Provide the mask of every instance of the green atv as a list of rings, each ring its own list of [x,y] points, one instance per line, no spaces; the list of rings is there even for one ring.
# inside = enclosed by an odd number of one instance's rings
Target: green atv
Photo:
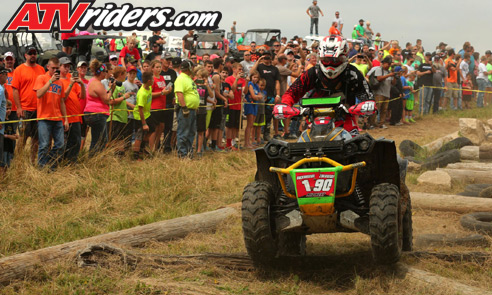
[[[256,149],[257,171],[254,182],[247,184],[244,189],[242,201],[242,226],[247,252],[257,265],[269,265],[281,256],[302,255],[306,254],[306,235],[315,233],[360,232],[367,234],[371,237],[372,254],[375,261],[381,264],[391,264],[399,261],[402,251],[412,251],[412,216],[410,194],[405,184],[406,162],[397,157],[395,142],[383,138],[376,140],[368,134],[358,134],[358,128],[350,128],[353,116],[368,114],[364,110],[374,110],[374,102],[365,102],[347,109],[341,102],[341,96],[327,98],[303,98],[300,110],[286,106],[281,107],[284,116],[279,119],[296,116],[306,116],[311,127],[303,132],[297,143],[272,139],[262,148]]]

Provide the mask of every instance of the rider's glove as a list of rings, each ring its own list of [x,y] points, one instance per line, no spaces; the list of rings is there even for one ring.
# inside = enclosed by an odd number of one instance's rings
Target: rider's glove
[[[274,107],[273,111],[273,115],[275,119],[286,119],[291,118],[300,114],[300,110],[296,108],[289,106],[285,104],[276,104]]]
[[[376,104],[375,101],[369,100],[370,101],[365,101],[358,104],[354,105],[349,108],[349,113],[353,115],[364,116],[370,116],[377,112]]]

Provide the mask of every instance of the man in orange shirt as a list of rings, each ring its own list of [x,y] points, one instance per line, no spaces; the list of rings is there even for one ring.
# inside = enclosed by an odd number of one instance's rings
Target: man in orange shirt
[[[446,81],[446,87],[447,89],[444,96],[445,98],[445,104],[446,106],[449,99],[449,107],[454,110],[458,107],[461,108],[461,101],[459,101],[459,93],[458,74],[459,64],[460,60],[457,64],[455,60],[455,53],[453,48],[448,51],[448,57],[445,61],[445,65],[448,75]],[[457,106],[455,106],[454,99],[456,97]]]
[[[37,118],[37,99],[36,94],[33,90],[34,84],[38,76],[45,74],[45,70],[41,66],[37,64],[37,51],[35,47],[28,47],[25,56],[25,63],[18,66],[14,71],[12,79],[13,96],[17,111],[17,115],[19,119],[33,119]],[[26,142],[28,137],[31,137],[32,142],[31,151],[31,158],[34,163],[38,149],[37,122],[35,121],[31,121],[27,122],[24,122],[21,134],[23,138],[18,148],[22,149]]]
[[[65,93],[65,88],[60,80],[59,59],[55,57],[49,60],[47,68],[48,72],[44,75],[42,75],[37,78],[33,88],[38,99],[37,108],[38,116],[43,119],[38,121],[38,137],[39,141],[38,158],[38,165],[42,168],[49,163],[51,170],[55,168],[63,150],[64,142],[64,128],[67,132],[69,125],[68,120],[66,117],[66,110],[64,101]],[[51,136],[54,142],[50,151]]]
[[[338,22],[333,20],[332,25],[329,30],[329,34],[330,36],[333,35],[341,35],[340,31],[337,29],[338,25]]]
[[[60,60],[60,80],[65,90],[64,99],[67,116],[71,116],[73,117],[68,117],[69,128],[66,134],[66,142],[63,157],[65,159],[72,163],[76,163],[79,154],[81,143],[81,130],[82,116],[73,116],[81,114],[80,99],[85,99],[86,95],[85,87],[77,72],[73,72],[70,76],[71,65],[72,66],[71,60],[67,57],[62,57]]]

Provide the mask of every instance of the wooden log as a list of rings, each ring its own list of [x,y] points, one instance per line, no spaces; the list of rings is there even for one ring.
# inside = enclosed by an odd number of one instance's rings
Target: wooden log
[[[459,162],[457,163],[448,164],[446,167],[448,169],[468,170],[485,171],[492,171],[492,163],[472,162],[466,162],[468,163],[463,162]]]
[[[492,183],[492,173],[489,171],[482,171],[466,170],[462,170],[443,168],[438,168],[437,171],[442,171],[448,173],[452,179],[452,181],[460,181],[468,183]]]
[[[430,152],[435,152],[441,148],[444,144],[459,137],[460,137],[459,133],[457,130],[456,132],[449,134],[438,139],[430,143],[423,146],[423,148],[427,149]]]
[[[422,270],[400,263],[397,266],[398,270],[405,274],[405,279],[412,281],[419,285],[426,284],[443,289],[447,289],[451,291],[450,294],[477,295],[491,295],[492,293],[485,290],[460,283],[453,279],[443,277],[433,273]]]
[[[430,194],[430,193],[411,192],[412,205],[414,208],[421,209],[441,211],[447,211],[460,213],[481,212],[488,212],[492,211],[492,199],[471,197],[467,197],[456,195]]]
[[[108,233],[59,245],[15,255],[0,259],[0,284],[5,285],[14,280],[23,278],[38,265],[44,265],[65,259],[73,258],[78,251],[85,248],[88,244],[103,243],[110,243],[122,246],[130,247],[141,246],[146,243],[152,241],[166,241],[185,237],[191,233],[212,231],[228,217],[234,215],[237,211],[232,208],[223,208],[214,211],[183,217],[158,222],[115,232]]]

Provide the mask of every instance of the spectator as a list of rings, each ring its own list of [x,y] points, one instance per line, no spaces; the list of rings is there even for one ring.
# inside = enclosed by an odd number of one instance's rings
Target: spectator
[[[121,51],[119,55],[120,60],[119,61],[120,65],[122,65],[125,69],[127,66],[127,64],[131,57],[135,59],[137,61],[138,67],[139,69],[143,69],[140,61],[141,57],[139,52],[137,48],[136,49],[137,43],[137,41],[135,37],[130,37],[128,41],[128,43]]]
[[[88,83],[87,92],[87,99],[84,111],[85,117],[87,124],[91,129],[91,142],[89,152],[89,156],[93,156],[104,149],[107,141],[107,129],[106,122],[109,116],[109,104],[111,96],[111,93],[106,90],[105,86],[101,82],[105,77],[107,73],[107,67],[95,59],[90,62],[90,69],[94,76]],[[90,114],[92,113],[98,113],[96,114]]]
[[[365,34],[367,38],[367,42],[365,44],[369,45],[367,46],[372,46],[372,38],[374,34],[374,33],[371,27],[370,28],[371,24],[368,20],[366,23],[366,25]]]
[[[267,83],[266,88],[267,94],[265,112],[265,126],[263,135],[266,142],[270,139],[270,125],[273,118],[272,114],[273,108],[272,104],[280,102],[280,75],[278,69],[272,65],[271,55],[268,52],[257,61],[252,69],[257,70],[260,74],[260,78],[265,79]],[[274,118],[274,138],[280,138],[278,126],[278,120]]]
[[[340,15],[339,11],[336,11],[335,13],[335,17],[334,22],[337,22],[337,26],[339,31],[340,31],[340,35],[342,35],[343,27],[343,22],[342,18],[339,17]]]
[[[150,135],[154,130],[154,126],[150,120],[148,120],[151,114],[150,113],[152,98],[152,84],[154,83],[153,74],[152,72],[144,72],[142,75],[142,81],[143,85],[140,88],[137,94],[136,103],[133,113],[136,133],[135,134],[135,142],[133,148],[133,160],[141,160],[141,155],[145,150],[145,145],[148,144]]]
[[[415,72],[411,72],[408,76],[407,84],[410,88],[410,92],[407,98],[406,97],[405,114],[405,121],[408,122],[412,123],[416,123],[417,122],[413,119],[412,114],[414,107],[414,93],[416,92],[415,87],[415,82],[416,74]]]
[[[68,117],[69,128],[65,133],[65,145],[63,153],[63,158],[71,163],[76,163],[81,146],[81,126],[82,120],[80,102],[82,96],[85,101],[86,93],[85,86],[80,78],[74,74],[70,77],[69,75],[71,67],[71,60],[67,57],[62,57],[60,60],[60,80],[65,90],[63,97],[64,101],[65,101],[66,113]]]
[[[239,130],[241,115],[241,106],[243,89],[246,85],[246,82],[242,66],[238,63],[233,64],[233,75],[229,77],[224,81],[231,85],[232,91],[235,99],[229,100],[229,107],[227,119],[226,124],[226,148],[230,150],[238,150],[233,145],[231,141],[239,136]]]
[[[237,40],[237,45],[243,45],[245,36],[245,33],[241,33],[241,37]]]
[[[255,62],[251,61],[251,55],[250,51],[245,51],[243,55],[244,59],[244,60],[240,62],[241,66],[243,67],[243,71],[245,74],[245,75],[249,76],[250,70],[253,66],[254,66]]]
[[[311,19],[310,26],[310,35],[313,35],[313,26],[315,27],[315,31],[317,37],[318,35],[318,30],[319,14],[321,13],[322,16],[324,16],[323,12],[321,10],[317,5],[317,1],[316,0],[311,3],[313,3],[306,11],[306,12]]]
[[[16,144],[16,140],[20,137],[16,133],[17,128],[14,127],[17,126],[13,123],[7,123],[0,127],[4,129],[3,159],[4,170],[9,167],[14,157],[14,153]],[[5,120],[6,122],[11,121],[10,115],[15,114],[12,110],[13,103],[9,100],[7,100],[6,111],[6,115]]]
[[[407,41],[405,49],[402,50],[401,53],[404,61],[406,61],[408,58],[412,53],[412,45],[409,41],[408,43]]]
[[[38,121],[38,137],[39,141],[38,158],[38,164],[41,169],[49,164],[51,169],[55,169],[63,151],[64,141],[64,130],[68,132],[69,124],[66,115],[66,110],[64,101],[65,89],[60,79],[60,61],[55,57],[50,59],[47,66],[48,72],[44,75],[38,76],[33,88],[38,98],[37,111],[40,118],[44,118]],[[51,138],[53,138],[53,144],[51,147]]]
[[[329,30],[329,35],[341,35],[340,31],[337,29],[338,23],[337,21],[333,21],[332,24],[332,25]]]
[[[236,21],[233,21],[233,25],[231,27],[231,34],[232,46],[236,47],[235,46],[236,40]]]
[[[160,45],[157,43],[153,43],[152,47],[150,47],[152,51],[145,57],[145,60],[151,62],[157,58],[160,58],[161,54],[160,50],[159,52]]]
[[[202,157],[203,153],[204,141],[204,136],[206,129],[206,120],[207,112],[206,108],[207,102],[213,103],[214,101],[213,97],[214,97],[213,91],[211,87],[214,84],[209,84],[208,79],[210,75],[206,69],[202,68],[202,69],[198,71],[196,75],[197,77],[195,81],[200,100],[199,106],[197,110],[196,122],[196,126],[198,135],[197,140],[197,156]]]
[[[365,33],[364,24],[364,20],[362,19],[359,20],[359,25],[355,28],[356,32],[356,39],[364,42],[364,44],[368,43],[367,35]]]
[[[135,127],[135,121],[134,112],[136,104],[136,95],[139,89],[136,78],[137,74],[137,68],[131,66],[126,69],[127,73],[127,80],[123,82],[123,86],[125,90],[125,94],[128,93],[130,94],[126,101],[126,105],[129,111],[128,114],[128,122],[127,126],[130,137],[127,138],[125,142],[125,148],[127,149],[131,144],[131,136],[136,132]],[[172,116],[171,118],[171,125],[172,123]]]
[[[358,55],[358,49],[357,51],[354,47],[354,44],[352,42],[348,42],[349,51],[348,54],[348,58],[350,58],[356,55],[357,53]],[[358,45],[357,43],[356,45]]]
[[[421,113],[428,114],[430,110],[431,100],[432,102],[432,96],[433,92],[431,87],[433,86],[433,74],[435,70],[432,66],[431,58],[432,54],[428,51],[425,55],[425,59],[423,63],[419,67],[417,71],[417,75],[419,78],[419,83],[422,88],[420,92],[420,96],[419,111]]]
[[[449,101],[449,107],[454,110],[461,107],[461,102],[459,101],[458,88],[459,90],[458,79],[458,68],[459,70],[458,63],[454,62],[455,54],[453,49],[448,50],[448,57],[445,62],[446,69],[448,73],[446,81],[446,86],[447,90],[445,93],[445,97],[446,101]],[[456,105],[454,102],[454,98],[456,98]]]
[[[191,52],[193,48],[195,38],[194,37],[194,32],[193,30],[189,30],[187,34],[182,38],[182,50],[184,58],[185,58],[189,57]]]
[[[196,133],[196,110],[199,105],[199,96],[197,90],[196,85],[191,78],[192,70],[193,65],[192,65],[191,61],[185,60],[180,64],[181,73],[176,80],[175,87],[176,101],[178,109],[177,118],[178,118],[177,143],[178,156],[181,158],[188,157],[192,157],[192,146]]]
[[[114,80],[110,85],[110,90],[111,98],[109,103],[110,107],[110,115],[107,122],[109,133],[109,140],[115,146],[117,156],[124,156],[125,148],[129,146],[125,142],[132,134],[128,122],[128,109],[126,100],[136,93],[126,92],[123,82],[125,82],[127,75],[126,69],[122,67],[116,67],[113,72]]]
[[[248,82],[248,84],[245,88],[245,97],[246,101],[244,105],[244,114],[247,119],[247,124],[245,130],[245,136],[244,143],[246,148],[254,148],[251,140],[253,135],[253,125],[255,121],[258,109],[257,101],[261,100],[262,97],[260,93],[258,84],[259,80],[259,74],[256,70],[255,72],[251,72]]]
[[[162,64],[160,60],[153,60],[150,66],[152,70],[153,76],[154,81],[152,85],[152,96],[151,113],[150,120],[155,127],[155,132],[150,133],[149,142],[149,147],[152,151],[156,150],[159,144],[161,136],[164,130],[164,124],[166,121],[166,115],[164,109],[166,109],[166,105],[167,95],[172,92],[172,87],[166,87],[166,82],[163,76],[160,75],[162,68]]]
[[[378,127],[384,129],[388,128],[384,124],[386,120],[386,115],[388,107],[388,102],[390,98],[391,85],[396,83],[396,81],[393,77],[395,76],[395,72],[390,72],[389,69],[391,65],[392,61],[392,57],[388,57],[383,59],[380,67],[375,67],[368,72],[369,77],[373,72],[378,81],[380,85],[378,89],[374,90],[375,98],[380,117],[379,122],[376,123],[376,115],[373,115],[370,119],[371,126]]]
[[[310,53],[307,57],[306,59],[307,61],[305,69],[306,71],[313,67],[315,67],[318,61],[317,58],[317,54],[313,53]],[[300,70],[302,72],[304,69],[305,68],[301,65],[298,65],[298,70]],[[298,77],[297,75],[296,77]]]
[[[491,91],[492,93],[492,56],[488,56],[490,57],[487,57],[487,63],[486,68],[488,73],[488,83],[486,87],[486,89],[487,93],[485,94],[484,99],[483,106],[487,106],[490,102],[490,100],[492,96]]]
[[[74,31],[67,33],[61,33],[62,47],[62,51],[68,55],[71,55],[72,51],[72,48],[76,47],[76,41],[70,40],[69,39],[69,38],[77,36],[74,29]]]
[[[147,44],[148,48],[152,49],[154,46],[154,44],[158,44],[158,53],[161,54],[162,54],[163,48],[164,50],[163,45],[167,43],[161,35],[161,31],[159,30],[157,31],[153,31],[153,35],[148,39]]]
[[[284,53],[277,57],[278,62],[276,66],[279,72],[280,96],[284,94],[287,89],[288,85],[287,81],[289,76],[295,78],[299,77],[302,72],[303,67],[301,64],[300,60],[295,61],[298,63],[298,67],[297,71],[293,72],[293,71],[286,67],[287,63],[287,58]],[[284,139],[296,139],[297,137],[289,132],[290,119],[284,119]]]
[[[161,61],[162,66],[162,70],[160,74],[165,80],[166,86],[170,87],[172,91],[166,95],[166,109],[164,112],[164,152],[171,152],[171,138],[173,121],[174,111],[174,84],[177,77],[176,71],[170,68],[172,60],[172,56],[168,53],[166,53]]]
[[[127,38],[122,36],[122,32],[119,32],[119,37],[121,38],[117,38],[115,41],[116,47],[116,51],[119,52],[122,50],[127,43]]]
[[[7,165],[7,161],[4,158],[4,142],[5,132],[7,125],[3,122],[7,121],[8,116],[7,111],[7,102],[6,93],[4,87],[5,82],[6,84],[7,78],[7,74],[9,70],[2,66],[0,66],[0,156],[1,154],[0,161],[0,179],[3,179],[3,175]]]
[[[464,109],[470,109],[470,103],[473,92],[471,91],[473,87],[472,85],[471,78],[471,74],[472,73],[468,72],[466,77],[463,80],[462,87],[463,91],[463,95]]]
[[[477,103],[477,107],[480,108],[484,107],[484,91],[485,91],[488,84],[488,75],[492,75],[492,72],[487,71],[487,58],[485,55],[480,58],[480,63],[478,68],[478,72],[477,81],[479,93],[478,92]]]
[[[117,67],[118,65],[118,56],[116,55],[110,55],[109,58],[110,63],[113,67]]]
[[[15,59],[15,55],[11,52],[7,52],[4,54],[5,58],[5,68],[8,69],[7,77],[7,81],[4,85],[4,87],[6,94],[8,100],[11,101],[11,108],[10,106],[11,111],[9,115],[8,116],[10,121],[17,121],[18,119],[16,111],[17,110],[16,105],[14,100],[12,84],[13,78]],[[18,123],[10,123],[14,125],[13,126],[14,130],[17,130]]]
[[[33,119],[37,118],[37,103],[38,99],[33,89],[37,77],[45,74],[43,67],[37,64],[37,51],[35,47],[29,47],[24,55],[26,62],[15,69],[12,79],[13,96],[17,110],[17,117],[20,119]],[[38,134],[37,121],[24,122],[21,132],[22,139],[20,149],[25,145],[28,137],[31,137],[31,160],[34,164],[38,150]]]
[[[401,79],[402,74],[404,70],[399,66],[392,67],[395,74],[393,78],[395,83],[392,83],[390,93],[390,101],[388,105],[391,114],[390,119],[390,126],[399,126],[403,124],[401,120],[403,116],[403,103],[402,103],[404,95],[403,82]],[[406,79],[405,81],[405,87],[406,85]]]
[[[372,68],[372,63],[370,59],[365,55],[363,53],[359,53],[348,60],[362,73],[362,74],[365,78],[370,69]]]
[[[372,61],[372,67],[376,67],[381,66],[381,61],[383,60],[384,52],[383,50],[378,50],[378,54],[376,58]]]
[[[87,87],[89,82],[86,78],[87,70],[88,70],[88,66],[87,62],[83,61],[79,61],[77,65],[77,71],[85,89],[86,95],[80,97],[79,99],[80,109],[80,113],[83,114],[85,109],[87,94]],[[85,116],[82,116],[81,119],[82,120],[81,127],[81,143],[80,148],[83,149],[88,129],[88,126],[86,122]]]
[[[256,62],[261,56],[261,54],[257,51],[256,46],[256,41],[255,43],[254,41],[250,43],[250,50],[251,58],[250,58],[252,62]]]
[[[207,64],[207,69],[210,77],[208,83],[213,85],[214,94],[209,100],[214,101],[214,103],[208,105],[212,108],[209,125],[209,133],[211,140],[211,147],[212,151],[222,151],[222,137],[223,131],[221,127],[222,119],[226,109],[229,107],[229,101],[233,101],[234,96],[229,83],[225,88],[222,81],[227,78],[222,78],[221,75],[222,70],[225,70],[222,59],[217,57],[213,62]],[[216,105],[224,105],[222,106],[218,106]]]
[[[444,66],[444,64],[442,60],[439,55],[435,55],[434,58],[433,66],[435,70],[433,74],[433,84],[436,88],[432,89],[433,97],[433,113],[437,113],[439,111],[439,107],[441,103],[440,101],[442,96],[442,89],[444,85],[444,82],[447,76],[447,72]]]

